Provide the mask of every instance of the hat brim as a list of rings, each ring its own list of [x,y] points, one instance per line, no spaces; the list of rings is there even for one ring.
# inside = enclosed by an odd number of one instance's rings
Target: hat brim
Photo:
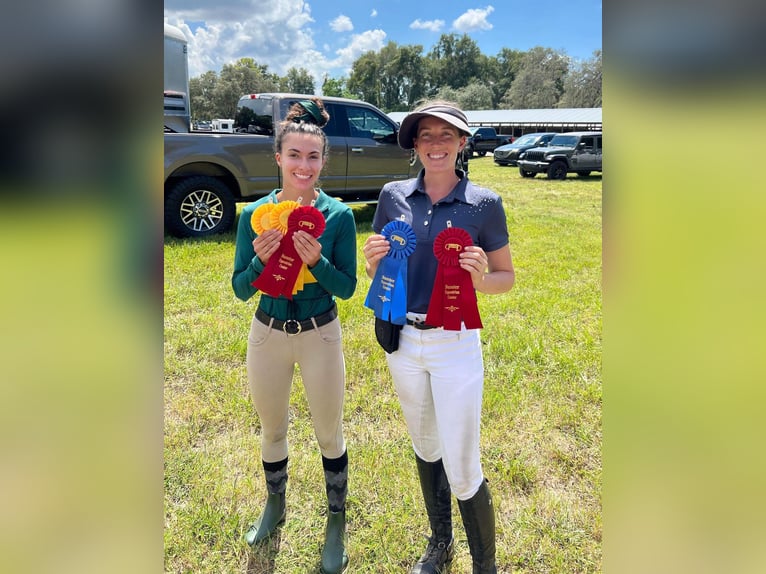
[[[470,136],[471,134],[468,126],[466,122],[456,115],[443,111],[435,111],[425,110],[408,114],[401,123],[398,135],[398,144],[404,149],[414,149],[414,139],[417,134],[417,128],[419,120],[425,117],[434,117],[442,120],[457,128],[463,135]]]

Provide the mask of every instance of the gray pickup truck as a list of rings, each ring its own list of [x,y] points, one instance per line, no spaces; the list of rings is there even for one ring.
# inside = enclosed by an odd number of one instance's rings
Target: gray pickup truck
[[[554,136],[548,143],[546,147],[536,147],[523,152],[517,160],[520,175],[525,178],[533,178],[538,173],[545,173],[549,179],[565,179],[568,173],[573,172],[581,176],[588,176],[593,171],[602,172],[602,132],[565,132]]]
[[[265,93],[247,95],[240,98],[236,122],[237,133],[228,134],[204,133],[174,133],[166,131],[164,135],[164,216],[166,233],[181,237],[200,237],[230,230],[235,220],[237,202],[252,201],[281,186],[279,169],[274,158],[274,128],[294,102],[313,96],[299,94]],[[397,124],[373,105],[357,100],[332,97],[321,97],[331,118],[324,130],[329,137],[330,155],[319,182],[324,192],[345,202],[375,202],[383,185],[389,181],[406,179],[417,175],[421,165],[410,151],[401,149],[397,142]]]

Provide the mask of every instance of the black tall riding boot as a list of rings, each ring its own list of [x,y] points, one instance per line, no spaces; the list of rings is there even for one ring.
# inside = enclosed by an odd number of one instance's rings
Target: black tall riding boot
[[[472,558],[473,574],[497,574],[495,559],[496,548],[495,543],[495,514],[490,491],[485,479],[475,495],[466,501],[457,500],[463,521]]]
[[[348,465],[347,453],[345,451],[342,456],[336,459],[329,459],[323,456],[322,459],[326,484],[326,491],[328,503],[328,515],[325,533],[325,540],[321,556],[321,563],[320,570],[321,574],[339,574],[345,571],[349,560],[345,549],[346,527],[346,516],[345,509],[347,493]]]
[[[424,554],[411,570],[411,574],[442,574],[445,565],[452,560],[454,551],[451,515],[451,491],[441,459],[435,462],[430,463],[420,459],[416,454],[416,462],[422,491],[432,533]]]
[[[263,462],[268,494],[264,510],[261,516],[249,529],[245,536],[245,540],[251,547],[267,538],[275,531],[277,526],[285,521],[286,509],[285,497],[287,477],[287,468],[288,458],[275,463]]]

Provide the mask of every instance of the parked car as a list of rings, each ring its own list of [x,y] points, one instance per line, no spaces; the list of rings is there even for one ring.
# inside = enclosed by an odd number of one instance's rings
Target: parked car
[[[555,132],[543,132],[539,133],[532,133],[526,134],[518,138],[511,143],[499,147],[494,150],[493,158],[495,163],[501,166],[517,166],[517,160],[520,154],[532,148],[546,146],[548,143],[556,134]]]
[[[470,127],[471,135],[468,137],[464,149],[464,160],[468,160],[475,153],[480,156],[485,156],[487,152],[492,152],[497,147],[502,144],[501,137],[503,136],[498,135],[493,127]]]
[[[574,172],[581,176],[587,176],[593,171],[602,172],[602,132],[568,132],[554,135],[546,147],[532,148],[522,153],[517,161],[521,177],[529,178],[534,177],[538,173],[546,173],[549,179],[565,179],[568,172]]]

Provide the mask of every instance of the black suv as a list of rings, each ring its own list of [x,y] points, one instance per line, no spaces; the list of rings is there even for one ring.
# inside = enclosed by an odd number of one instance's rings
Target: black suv
[[[517,166],[517,160],[520,154],[532,148],[546,146],[548,143],[556,134],[555,132],[543,132],[541,133],[530,133],[522,136],[510,143],[499,147],[494,150],[493,157],[495,163],[501,166]]]
[[[532,148],[521,154],[517,162],[521,176],[529,178],[534,176],[538,173],[546,173],[549,179],[565,179],[568,172],[574,172],[581,176],[587,176],[593,171],[602,172],[602,132],[569,132],[555,135],[550,141],[546,147]]]

